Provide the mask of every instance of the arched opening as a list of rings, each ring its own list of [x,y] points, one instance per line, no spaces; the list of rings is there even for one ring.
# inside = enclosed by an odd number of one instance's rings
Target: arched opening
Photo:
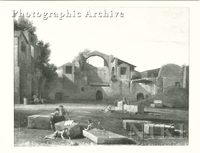
[[[57,92],[55,95],[55,100],[62,100],[62,93],[61,92]]]
[[[93,56],[89,57],[86,61],[86,63],[87,63],[95,67],[104,67],[105,66],[104,62],[105,63],[104,59],[102,57],[98,56]]]
[[[144,97],[143,93],[138,93],[137,96],[137,101],[144,99]]]
[[[98,90],[96,93],[96,100],[99,101],[103,100],[103,94],[101,90]]]

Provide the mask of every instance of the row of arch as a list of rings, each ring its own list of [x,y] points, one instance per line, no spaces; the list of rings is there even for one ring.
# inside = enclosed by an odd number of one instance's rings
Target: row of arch
[[[99,101],[103,100],[103,92],[100,90],[99,89],[96,93],[96,100]],[[62,100],[63,98],[63,94],[60,92],[56,92],[55,95],[55,100]]]
[[[103,100],[103,92],[100,90],[99,89],[96,93],[96,101],[100,101]],[[62,100],[63,98],[63,94],[60,92],[56,92],[55,95],[55,100]],[[137,96],[137,101],[140,100],[144,99],[145,97],[143,93],[138,93]]]

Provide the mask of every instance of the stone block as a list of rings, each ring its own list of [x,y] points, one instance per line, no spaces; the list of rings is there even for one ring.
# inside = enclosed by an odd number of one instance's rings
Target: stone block
[[[124,107],[124,111],[131,112],[131,105],[129,105],[125,104]]]
[[[130,105],[125,104],[124,107],[124,111],[127,111],[129,106]]]
[[[164,107],[172,108],[174,106],[171,104],[163,101],[162,103]]]
[[[149,123],[151,123],[151,121],[141,120],[123,120],[123,128],[128,131],[129,131],[133,130],[131,129],[135,127],[136,128],[140,131],[143,131],[144,124]]]
[[[41,129],[47,130],[51,129],[50,126],[50,122],[49,115],[31,115],[33,116],[28,116],[28,128]]]
[[[91,140],[97,144],[127,144],[129,142],[128,137],[123,136],[106,130],[102,130],[94,128],[95,129],[87,130],[89,131],[83,130],[83,135],[87,138]]]
[[[135,113],[144,113],[144,107],[140,105],[130,105],[130,112]]]
[[[162,100],[154,100],[154,104],[162,104]]]
[[[150,107],[155,108],[155,104],[153,103],[154,104],[150,104]]]
[[[173,125],[159,124],[153,124],[145,123],[144,126],[144,133],[151,135],[157,135],[162,136],[166,135],[166,132],[164,131],[169,131],[170,134],[173,134],[175,131],[175,127]]]
[[[124,111],[124,105],[122,101],[119,101],[117,105],[118,106],[118,110],[123,111]]]
[[[161,103],[155,103],[155,107],[158,108],[162,108],[163,106],[163,104]]]
[[[163,106],[163,104],[161,103],[154,103],[149,105],[151,106],[149,107],[156,108],[162,108]]]
[[[82,134],[82,131],[80,126],[79,123],[73,122],[72,124],[68,125],[64,124],[67,122],[65,121],[61,121],[63,122],[59,122],[55,124],[55,129],[59,131],[61,131],[65,129],[66,128],[70,129],[69,130],[70,135],[68,135],[72,138],[73,138]]]
[[[173,108],[171,107],[173,107],[172,104],[165,102],[161,100],[154,100],[155,107],[160,108],[164,106],[165,107]]]
[[[128,112],[135,113],[143,113],[144,111],[144,107],[140,105],[126,105],[125,103],[124,108],[124,110]]]

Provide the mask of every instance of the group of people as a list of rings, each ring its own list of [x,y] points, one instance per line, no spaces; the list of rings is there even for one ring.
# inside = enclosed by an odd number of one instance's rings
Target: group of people
[[[71,140],[70,135],[68,128],[63,129],[65,130],[60,131],[56,130],[55,127],[55,123],[63,121],[65,121],[68,115],[68,119],[69,117],[69,116],[66,110],[65,110],[63,105],[60,105],[58,109],[57,107],[55,110],[55,112],[51,113],[49,116],[50,120],[50,124],[51,128],[54,132],[54,133],[48,136],[45,136],[44,139],[56,139],[57,137],[61,137],[64,141],[66,136],[67,137]]]
[[[51,128],[54,132],[53,134],[49,135],[44,137],[43,139],[55,139],[59,137],[63,138],[62,139],[62,140],[66,140],[65,138],[71,139],[70,136],[70,132],[68,128],[63,129],[62,131],[59,131],[55,129],[55,123],[63,121],[66,121],[66,119],[69,119],[69,115],[67,111],[65,109],[63,105],[60,105],[59,108],[55,108],[55,112],[54,112],[49,115]],[[92,130],[90,129],[94,128],[94,123],[91,119],[87,120],[88,124],[86,128],[83,129],[85,130]],[[99,125],[100,127],[100,122],[98,123]]]
[[[63,121],[65,121],[68,116],[69,119],[69,116],[67,112],[64,108],[63,105],[60,105],[58,109],[57,107],[55,110],[55,112],[54,112],[49,115],[50,119],[50,122],[51,128],[54,132],[55,130],[55,123]]]
[[[45,99],[41,98],[37,98],[39,97],[34,94],[32,98],[31,104],[44,104],[45,103]]]

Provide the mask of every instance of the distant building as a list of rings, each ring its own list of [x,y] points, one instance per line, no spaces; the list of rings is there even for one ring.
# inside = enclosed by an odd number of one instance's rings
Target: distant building
[[[85,56],[86,60],[93,56],[97,56],[101,57],[104,61],[104,66],[99,68],[89,64],[85,61],[81,70],[78,63],[66,63],[59,67],[57,71],[59,78],[48,84],[48,85],[45,89],[45,94],[47,99],[67,100],[72,99],[92,100],[97,101],[102,101],[100,100],[108,101],[119,100],[125,97],[130,101],[136,101],[147,97],[163,91],[171,86],[176,86],[183,87],[183,70],[180,66],[173,64],[168,64],[158,69],[146,71],[140,73],[135,70],[135,65],[131,64],[120,59],[97,51],[94,51]]]
[[[183,66],[183,68],[175,64],[166,64],[160,68],[151,70],[146,70],[148,71],[141,72],[141,79],[132,80],[131,84],[137,85],[136,84],[137,82],[140,87],[136,86],[138,87],[134,90],[137,90],[137,92],[140,92],[140,95],[137,95],[137,100],[141,98],[145,98],[145,94],[147,98],[150,95],[154,95],[158,93],[163,92],[168,89],[172,87],[183,88],[187,88],[185,84],[184,86],[184,82],[187,80],[188,85],[189,83],[188,78],[189,74]],[[182,75],[185,73],[187,73],[187,75]]]
[[[39,70],[35,68],[35,62],[38,58],[40,56],[40,52],[37,48],[36,42],[36,38],[31,34],[27,31],[14,31],[14,103],[17,104],[23,103],[23,98],[27,98],[29,102],[30,100],[31,102],[32,95],[34,94],[39,96],[40,91],[39,80],[41,76],[41,74]]]

